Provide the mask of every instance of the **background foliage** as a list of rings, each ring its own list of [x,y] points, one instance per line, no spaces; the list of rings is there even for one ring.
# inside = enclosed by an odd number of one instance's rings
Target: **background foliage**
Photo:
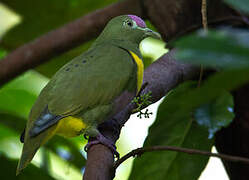
[[[229,125],[234,118],[233,107],[233,98],[229,92],[249,81],[249,30],[227,28],[205,32],[200,30],[184,37],[173,43],[178,49],[177,58],[185,63],[201,64],[205,67],[213,68],[218,71],[203,82],[199,89],[196,82],[187,82],[181,85],[166,95],[158,110],[156,119],[150,128],[144,146],[161,145],[170,145],[210,151],[214,141],[214,134],[221,128]],[[63,171],[69,171],[63,178],[81,178],[81,174],[84,170],[86,159],[82,147],[85,142],[82,137],[74,138],[69,140],[60,137],[56,137],[49,141],[36,157],[31,165],[19,176],[15,178],[15,170],[21,149],[19,141],[19,136],[25,125],[30,110],[40,91],[46,84],[51,76],[63,65],[71,59],[87,49],[91,43],[91,41],[62,55],[18,77],[0,89],[0,164],[2,172],[0,178],[9,179],[61,179]],[[52,1],[44,0],[39,0],[34,3],[30,0],[1,0],[0,14],[8,7],[15,15],[17,24],[11,27],[7,25],[0,27],[0,59],[19,46],[74,19],[113,2],[113,0],[104,1],[76,0],[56,0]],[[175,152],[152,152],[135,159],[129,179],[168,179],[172,180],[183,179],[198,179],[208,161],[208,157],[198,156],[192,156]],[[224,0],[230,5],[249,14],[249,5],[247,0]],[[142,48],[146,67],[164,51],[160,50],[153,54],[146,53],[146,48]],[[1,16],[0,22],[4,21],[3,16],[7,22],[11,15]],[[154,48],[161,43],[156,42]]]

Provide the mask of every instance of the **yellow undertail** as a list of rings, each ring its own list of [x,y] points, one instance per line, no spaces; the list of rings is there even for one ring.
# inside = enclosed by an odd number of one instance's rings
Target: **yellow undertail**
[[[86,124],[84,123],[83,123],[82,119],[73,117],[72,116],[68,116],[68,117],[61,119],[56,126],[55,130],[55,134],[57,134],[66,137],[74,137],[80,135],[81,131],[86,128]]]

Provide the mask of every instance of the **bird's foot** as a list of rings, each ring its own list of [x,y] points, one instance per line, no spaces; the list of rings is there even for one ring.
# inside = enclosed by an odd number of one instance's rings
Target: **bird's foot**
[[[98,144],[102,144],[109,148],[113,153],[116,158],[119,159],[120,156],[116,149],[116,147],[113,142],[101,134],[99,133],[100,134],[96,136],[96,139],[89,142],[88,143],[84,148],[84,149],[86,152],[94,145]]]

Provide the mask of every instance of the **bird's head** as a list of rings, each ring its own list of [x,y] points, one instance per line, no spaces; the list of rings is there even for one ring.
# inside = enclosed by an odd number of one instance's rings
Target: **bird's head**
[[[110,20],[104,29],[100,37],[102,40],[106,39],[110,40],[111,39],[121,40],[134,42],[139,44],[144,38],[149,37],[160,39],[161,37],[159,33],[155,32],[148,28],[147,28],[145,23],[140,17],[133,15],[121,15],[123,16],[118,16]]]

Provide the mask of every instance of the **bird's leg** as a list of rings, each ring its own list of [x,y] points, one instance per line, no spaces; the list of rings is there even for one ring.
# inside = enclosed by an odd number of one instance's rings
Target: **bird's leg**
[[[88,143],[84,148],[84,149],[86,152],[94,145],[98,144],[102,144],[109,148],[113,153],[115,156],[115,157],[119,159],[119,154],[116,149],[116,147],[113,142],[104,136],[100,133],[97,133],[99,134],[95,137],[96,139],[89,142]]]
[[[120,130],[122,126],[115,118],[113,118],[109,119],[108,121],[106,121],[98,126],[98,130],[101,132],[103,132],[108,131],[113,132],[114,135],[118,135],[120,134]]]

